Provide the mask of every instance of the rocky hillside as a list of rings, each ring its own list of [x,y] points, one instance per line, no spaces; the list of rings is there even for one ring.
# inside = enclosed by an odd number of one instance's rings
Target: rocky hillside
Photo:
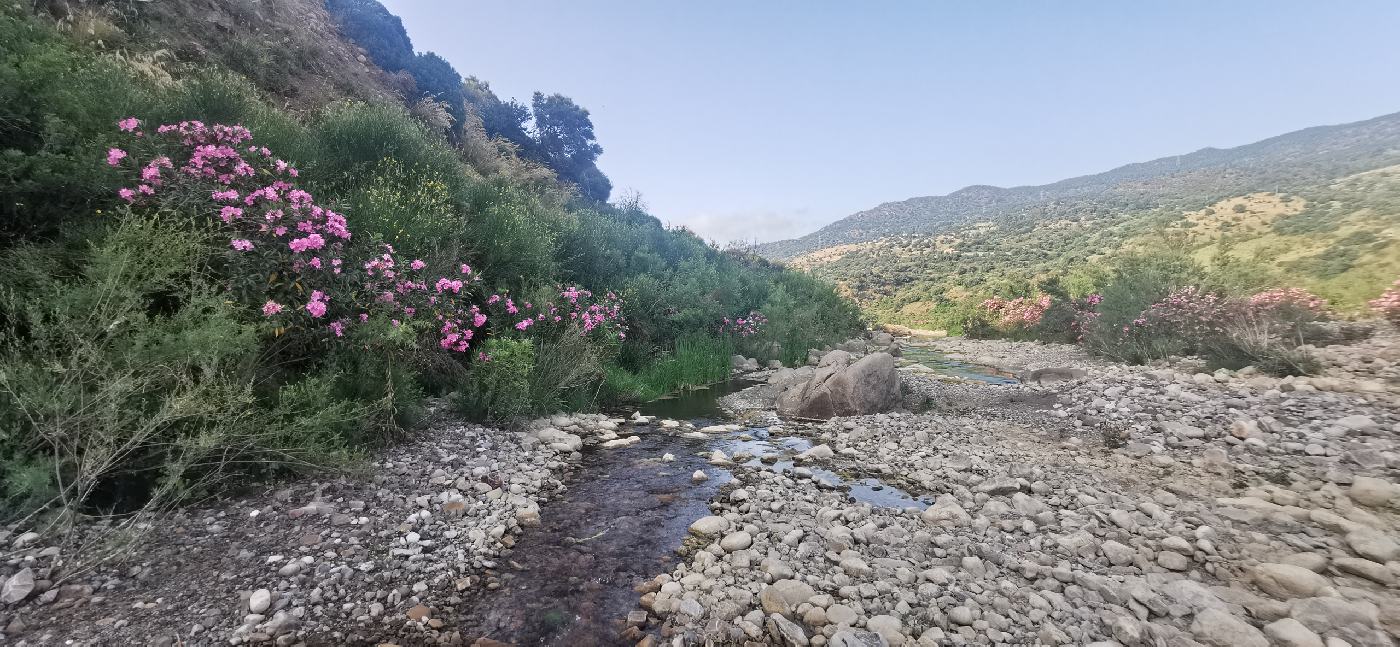
[[[901,235],[939,233],[979,221],[1022,224],[1061,219],[1075,220],[1113,215],[1123,217],[1163,208],[1176,209],[1201,208],[1225,197],[1264,190],[1286,190],[1400,162],[1400,112],[1350,124],[1309,128],[1231,149],[1206,148],[1192,153],[1123,166],[1100,174],[1073,178],[1047,185],[1004,188],[976,184],[944,196],[917,197],[888,203],[851,215],[804,237],[762,245],[759,251],[770,258],[788,259],[834,245],[854,243]]]

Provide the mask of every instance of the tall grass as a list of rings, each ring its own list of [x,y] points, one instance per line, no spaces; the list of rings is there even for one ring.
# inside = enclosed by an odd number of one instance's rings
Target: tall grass
[[[729,377],[729,360],[735,349],[731,340],[703,335],[692,335],[677,340],[675,349],[635,373],[615,364],[607,367],[604,392],[614,399],[630,401],[648,401],[687,387],[704,385],[721,381]]]

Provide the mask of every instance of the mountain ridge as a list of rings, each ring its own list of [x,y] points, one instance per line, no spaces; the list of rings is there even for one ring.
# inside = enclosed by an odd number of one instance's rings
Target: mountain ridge
[[[931,234],[981,219],[1013,218],[1036,206],[1086,209],[1115,208],[1125,211],[1164,207],[1199,208],[1229,195],[1261,190],[1274,190],[1400,163],[1400,111],[1355,122],[1308,127],[1230,148],[1205,147],[1189,153],[1126,164],[1098,173],[1071,177],[1047,184],[1003,187],[975,183],[944,195],[914,197],[885,203],[855,213],[804,236],[760,245],[757,252],[774,260],[786,260],[827,247],[908,234]]]

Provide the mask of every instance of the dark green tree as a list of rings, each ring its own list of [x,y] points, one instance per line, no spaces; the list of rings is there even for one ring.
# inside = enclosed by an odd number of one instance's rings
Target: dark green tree
[[[528,132],[528,125],[531,119],[530,108],[514,100],[503,101],[492,91],[488,83],[469,76],[463,83],[464,96],[467,103],[482,120],[487,136],[503,138],[515,144],[524,156],[533,157],[535,142]]]
[[[464,93],[462,78],[452,65],[440,56],[432,52],[419,53],[414,59],[410,71],[420,91],[438,101],[445,103],[456,124],[460,124],[465,120]]]
[[[577,185],[585,198],[605,203],[611,191],[611,182],[596,166],[596,160],[603,150],[596,140],[589,112],[571,99],[560,94],[546,95],[537,91],[532,98],[538,158],[554,169],[564,179]]]
[[[370,58],[380,67],[391,72],[407,69],[414,62],[414,48],[400,18],[391,13],[376,0],[326,0],[326,7],[343,34],[365,49]]]

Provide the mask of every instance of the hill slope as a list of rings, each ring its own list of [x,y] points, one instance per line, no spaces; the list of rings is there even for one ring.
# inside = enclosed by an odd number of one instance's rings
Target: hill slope
[[[1308,288],[1343,308],[1356,310],[1400,275],[1400,113],[1351,124],[1311,128],[1228,150],[1208,149],[1036,187],[969,187],[945,196],[923,197],[886,204],[854,215],[803,238],[766,245],[761,252],[839,283],[871,316],[882,321],[924,327],[957,329],[962,318],[984,297],[1033,295],[1053,280],[1074,294],[1095,290],[1115,257],[1130,253],[1171,250],[1187,256],[1244,288],[1290,285]]]
[[[789,259],[828,246],[864,242],[897,235],[938,233],[979,220],[1011,222],[1132,212],[1160,208],[1199,209],[1226,197],[1267,190],[1287,190],[1364,171],[1400,163],[1400,112],[1350,124],[1309,128],[1231,149],[1206,148],[1189,154],[1123,166],[1104,173],[1067,179],[1049,185],[1002,188],[976,184],[944,196],[929,196],[888,203],[852,215],[800,238],[761,245],[760,253],[774,259]]]

